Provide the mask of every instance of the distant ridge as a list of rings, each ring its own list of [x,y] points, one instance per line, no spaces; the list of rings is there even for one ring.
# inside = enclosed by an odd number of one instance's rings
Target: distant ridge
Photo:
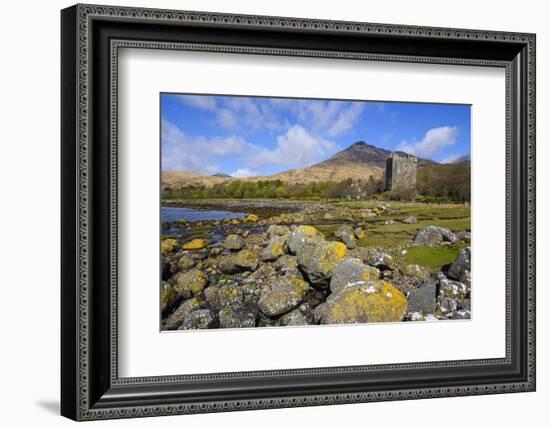
[[[362,141],[358,141],[347,148],[335,154],[328,159],[314,165],[301,169],[293,169],[273,175],[244,178],[242,180],[254,182],[264,180],[273,180],[278,179],[284,182],[295,184],[305,184],[318,181],[328,181],[339,182],[346,179],[367,179],[371,176],[378,178],[382,177],[385,169],[386,160],[392,151],[377,147]],[[223,183],[236,179],[226,174],[220,173],[210,176],[201,175],[197,173],[179,172],[162,172],[162,185],[167,188],[176,189],[187,186],[196,185],[212,186],[216,184]],[[439,164],[429,159],[418,158],[418,167],[421,168],[427,165]],[[404,151],[397,152],[405,155]]]

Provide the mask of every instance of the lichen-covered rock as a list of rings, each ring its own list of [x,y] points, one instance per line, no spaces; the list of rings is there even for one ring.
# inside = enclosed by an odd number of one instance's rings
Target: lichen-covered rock
[[[297,308],[283,315],[279,320],[278,325],[285,326],[304,326],[309,324],[308,320],[305,314],[298,308]]]
[[[244,221],[247,223],[255,223],[259,221],[259,217],[257,215],[253,214],[250,214],[244,218]]]
[[[389,271],[395,269],[397,266],[394,257],[386,253],[382,252],[376,252],[371,256],[370,263],[382,271]]]
[[[326,302],[315,308],[314,314],[321,324],[335,324],[385,322],[395,322],[402,321],[407,311],[407,299],[404,294],[392,285],[385,281],[381,280],[347,287],[336,293],[331,293]]]
[[[457,233],[456,234],[456,235],[460,241],[467,242],[469,243],[471,240],[471,233],[467,231],[462,231]]]
[[[448,317],[450,319],[456,320],[457,319],[461,319],[465,320],[467,319],[471,319],[471,312],[469,311],[464,310],[460,309],[456,309],[458,310],[452,312]]]
[[[223,247],[226,249],[235,251],[240,250],[244,247],[245,243],[244,239],[239,235],[231,234],[226,237],[223,243]]]
[[[444,297],[463,300],[470,297],[470,287],[469,282],[465,283],[453,280],[446,278],[441,272],[438,276],[439,282],[439,293]]]
[[[289,270],[295,270],[298,266],[297,261],[295,256],[285,255],[283,255],[276,260],[274,264],[275,268],[280,271],[285,272]]]
[[[471,251],[470,247],[466,247],[468,248],[461,249],[457,257],[451,265],[448,270],[447,275],[451,278],[461,282],[463,282],[470,279],[471,263],[470,265],[471,257]]]
[[[257,269],[259,262],[258,256],[252,251],[247,249],[243,249],[237,253],[229,255],[224,257],[220,260],[218,265],[220,269],[224,273],[229,274],[233,274],[244,271],[253,271]]]
[[[427,270],[423,267],[419,265],[415,264],[411,264],[405,266],[401,268],[401,272],[404,276],[421,280],[426,278],[428,274]]]
[[[178,330],[203,329],[207,329],[212,328],[216,325],[215,319],[211,311],[207,309],[201,309],[199,310],[193,311],[184,317],[181,326],[178,327]]]
[[[195,265],[195,260],[190,255],[186,254],[185,254],[179,258],[177,264],[178,269],[182,271],[185,271],[190,269],[194,267]]]
[[[258,266],[259,260],[256,254],[250,250],[242,250],[234,256],[234,264],[239,268],[243,270],[254,271]]]
[[[242,306],[244,302],[244,292],[242,287],[237,284],[233,283],[231,284],[227,284],[208,287],[204,292],[204,295],[208,304],[212,309],[217,311],[225,307],[230,307],[237,308]]]
[[[261,256],[262,260],[267,261],[272,261],[277,259],[285,254],[287,250],[287,237],[283,236],[275,235],[269,241],[267,245],[263,250]]]
[[[188,250],[196,250],[204,248],[207,246],[207,241],[203,239],[198,238],[192,240],[188,242],[183,245],[183,249]]]
[[[306,225],[302,225],[297,227],[289,234],[288,239],[288,248],[291,254],[296,254],[300,247],[306,244],[306,242],[319,242],[324,240],[324,237],[315,227]]]
[[[255,327],[256,323],[256,316],[255,312],[248,308],[244,307],[239,308],[225,307],[219,311],[218,315],[220,328],[246,328]]]
[[[180,272],[175,275],[173,280],[174,282],[174,289],[185,298],[189,298],[199,293],[206,287],[207,283],[207,278],[204,272],[197,269],[193,269],[187,272]]]
[[[403,221],[403,223],[408,224],[413,224],[417,223],[417,219],[416,217],[411,215],[411,216],[406,217]]]
[[[269,237],[278,236],[287,236],[290,231],[289,227],[284,225],[274,225],[276,224],[268,226],[267,231],[266,231]]]
[[[311,283],[319,285],[327,285],[336,266],[341,259],[343,259],[347,251],[346,247],[342,242],[322,241],[316,243],[310,242],[303,245],[299,250],[297,254],[297,262],[303,272]]]
[[[176,310],[167,318],[165,325],[165,329],[170,330],[176,330],[182,323],[185,316],[194,311],[201,309],[203,306],[201,300],[196,297],[195,298],[189,299],[180,304]]]
[[[290,278],[284,277],[273,282],[268,290],[263,293],[258,302],[259,309],[266,315],[270,317],[278,316],[290,311],[300,304],[310,286],[304,281],[298,278]]]
[[[162,282],[161,287],[161,311],[164,311],[171,306],[174,302],[178,294],[176,290],[172,286],[165,282]]]
[[[177,239],[173,239],[169,238],[171,239],[166,239],[162,240],[161,245],[161,250],[162,254],[166,254],[171,252],[175,249],[177,245]]]
[[[333,293],[338,291],[350,284],[354,284],[361,282],[366,283],[366,282],[378,280],[380,276],[380,271],[375,267],[364,264],[362,260],[355,258],[347,258],[339,261],[333,272],[330,282],[330,289]]]
[[[447,297],[439,296],[437,299],[436,311],[437,309],[441,315],[445,316],[452,315],[452,313],[458,309],[458,303],[457,299]]]
[[[345,224],[341,226],[335,231],[334,235],[344,243],[348,249],[354,249],[356,246],[355,235],[353,230],[351,226]]]
[[[354,234],[357,239],[362,239],[366,238],[366,233],[363,229],[359,227],[354,229]]]
[[[421,314],[424,316],[427,314],[432,314],[435,312],[436,302],[436,284],[430,283],[414,289],[410,291],[408,301],[408,311],[411,315],[416,312]]]
[[[445,242],[454,243],[458,242],[458,237],[452,232],[448,229],[440,227],[434,226],[430,226],[418,230],[413,240],[415,243],[420,244],[436,245]]]

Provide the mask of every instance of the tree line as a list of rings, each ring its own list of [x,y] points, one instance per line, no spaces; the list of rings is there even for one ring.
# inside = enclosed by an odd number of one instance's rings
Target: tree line
[[[236,179],[228,183],[210,186],[198,185],[185,187],[175,190],[163,188],[163,199],[212,199],[231,198],[235,199],[258,198],[281,199],[363,199],[410,200],[418,198],[428,201],[443,201],[464,202],[470,200],[470,166],[468,162],[453,164],[431,165],[419,169],[417,173],[417,191],[395,192],[384,192],[385,186],[385,177],[377,178],[371,176],[367,179],[346,179],[339,182],[321,181],[306,183],[291,183],[282,181],[278,179],[272,180],[249,181]]]

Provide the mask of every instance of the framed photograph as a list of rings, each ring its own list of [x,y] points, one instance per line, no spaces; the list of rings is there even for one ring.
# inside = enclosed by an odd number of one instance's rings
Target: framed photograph
[[[62,85],[62,370],[61,413],[74,420],[84,420],[535,391],[535,34],[531,34],[86,5],[77,5],[61,11]]]

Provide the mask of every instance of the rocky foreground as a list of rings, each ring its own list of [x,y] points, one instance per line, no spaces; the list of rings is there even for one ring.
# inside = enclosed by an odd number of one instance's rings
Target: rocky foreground
[[[216,222],[220,228],[233,231],[217,242],[200,238],[189,240],[175,236],[162,240],[162,272],[161,305],[163,330],[282,326],[461,319],[470,319],[470,247],[462,248],[454,262],[438,271],[430,271],[418,265],[401,265],[394,256],[376,248],[357,247],[357,242],[368,237],[368,226],[359,226],[354,222],[340,224],[330,240],[314,226],[292,223],[305,218],[286,214],[261,220],[253,213],[242,220],[232,219]],[[418,230],[409,245],[443,245],[470,241],[470,232],[454,233],[443,227],[429,226]],[[414,223],[417,218],[407,217],[403,223]],[[185,220],[180,223],[164,225],[187,227]],[[377,211],[360,214],[376,215]]]

